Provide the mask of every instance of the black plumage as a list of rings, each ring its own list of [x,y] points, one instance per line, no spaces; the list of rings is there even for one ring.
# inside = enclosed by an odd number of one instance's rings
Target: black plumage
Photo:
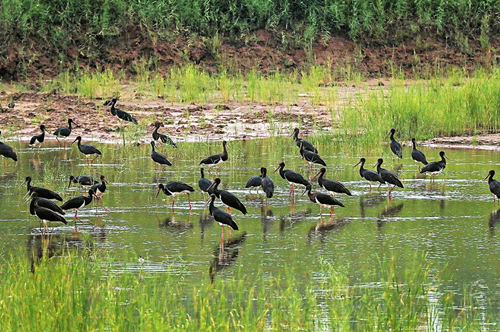
[[[208,188],[210,187],[212,183],[213,182],[206,178],[205,179],[204,172],[204,167],[200,168],[201,177],[198,182],[199,187],[201,191],[205,193],[208,189],[208,192],[209,195],[213,193],[213,189],[212,187],[209,191]]]
[[[390,130],[390,139],[391,141],[390,146],[391,150],[398,158],[402,158],[402,148],[401,144],[394,139],[395,130],[394,128]]]
[[[261,186],[262,182],[261,176],[260,175],[256,175],[249,178],[246,183],[245,188],[249,188],[252,189],[257,188],[257,189]]]
[[[40,198],[36,192],[31,192],[30,194],[31,198],[30,209],[30,213],[31,215],[35,215],[35,207],[37,206],[49,209],[61,215],[64,215],[65,213],[59,206],[52,201],[48,199],[41,197]]]
[[[318,154],[308,150],[305,150],[304,145],[302,142],[300,148],[300,153],[303,159],[304,159],[309,163],[311,171],[312,171],[312,165],[315,163],[323,166],[327,166],[323,159],[322,159]]]
[[[127,112],[120,109],[116,108],[115,107],[117,100],[115,96],[111,101],[104,104],[105,105],[110,105],[111,107],[110,111],[112,115],[116,116],[121,120],[122,120],[134,123],[134,124],[138,124],[137,120],[130,114]]]
[[[494,202],[496,201],[496,197],[500,199],[500,183],[499,181],[494,179],[495,172],[494,170],[490,170],[487,176],[486,176],[484,180],[488,179],[489,188],[491,193],[492,193],[494,198]]]
[[[12,159],[15,161],[19,160],[18,159],[17,155],[14,151],[12,147],[2,142],[0,142],[0,155],[4,156],[4,157]]]
[[[366,160],[365,158],[361,158],[359,162],[355,165],[353,166],[355,167],[358,165],[362,165],[360,166],[360,170],[359,172],[361,177],[367,179],[365,180],[369,181],[370,187],[370,192],[372,188],[371,186],[371,182],[380,182],[379,187],[381,186],[380,185],[386,183],[378,173],[364,168],[364,163],[365,165]]]
[[[261,184],[262,188],[266,195],[268,199],[273,197],[274,191],[274,183],[272,179],[268,177],[267,176],[267,169],[263,167],[261,169]]]
[[[411,155],[413,160],[416,162],[423,163],[421,164],[427,165],[428,163],[425,156],[423,152],[422,152],[416,148],[416,142],[415,138],[412,138],[412,143],[413,147]]]
[[[72,174],[69,178],[68,190],[70,188],[72,183],[79,184],[84,187],[92,185],[93,185],[97,182],[93,179],[93,177],[85,175],[81,175],[76,177],[75,178]]]
[[[301,145],[304,147],[304,150],[310,151],[317,154],[319,152],[318,151],[311,142],[308,141],[304,139],[302,139],[298,137],[299,133],[299,129],[297,128],[295,128],[292,134],[292,136],[298,148],[299,147],[300,149]]]
[[[301,185],[305,187],[310,186],[310,184],[303,176],[298,173],[291,170],[284,170],[285,164],[286,163],[282,162],[281,162],[278,167],[273,171],[275,172],[279,170],[279,172],[280,176],[288,182],[291,186],[289,196],[293,194],[294,192],[294,185]]]
[[[56,222],[61,222],[67,224],[66,219],[59,213],[51,209],[38,205],[39,201],[35,199],[33,199],[30,205],[30,213],[37,216],[40,220],[43,225],[45,230],[48,231],[47,221]]]
[[[321,168],[314,178],[313,179],[313,180],[317,178],[318,182],[318,185],[327,191],[332,195],[334,194],[332,193],[342,193],[347,195],[350,196],[352,195],[350,191],[341,183],[337,181],[331,180],[324,178],[324,173],[325,175],[326,170],[325,168]]]
[[[91,163],[98,157],[102,155],[101,151],[97,149],[94,145],[82,144],[81,143],[81,136],[77,136],[75,140],[72,144],[76,142],[78,142],[78,150],[86,156],[87,164],[89,164],[89,162],[88,156],[95,155],[95,156],[90,162]]]
[[[80,219],[77,217],[77,213],[79,209],[84,207],[90,204],[91,203],[94,196],[94,192],[91,188],[88,192],[88,196],[80,196],[72,198],[61,205],[61,209],[66,210],[76,209],[75,210],[75,214],[74,219]],[[76,225],[75,223],[75,227],[76,229]]]
[[[42,143],[44,142],[45,134],[46,127],[42,124],[43,125],[40,125],[41,134],[33,136],[30,140],[30,141],[29,145],[33,145],[37,142]]]
[[[214,206],[214,203],[216,196],[215,194],[211,194],[211,198],[209,207],[210,215],[212,215],[213,216],[215,221],[218,222],[221,227],[226,226],[230,227],[234,230],[238,230],[238,228],[237,224],[233,221],[232,216],[228,213]],[[222,228],[222,235],[224,231]]]
[[[91,188],[91,189],[94,193],[94,196],[98,205],[102,207],[103,207],[106,212],[110,212],[109,211],[106,207],[101,204],[102,197],[105,192],[106,191],[108,182],[104,175],[101,175],[100,178],[101,182],[95,182]]]
[[[171,162],[168,160],[166,156],[160,153],[155,151],[155,145],[154,141],[151,141],[152,150],[151,155],[152,160],[157,163],[161,165],[163,165],[172,166]]]
[[[331,215],[334,211],[334,206],[346,207],[344,205],[344,204],[330,195],[318,192],[313,193],[311,192],[312,188],[310,184],[306,189],[307,193],[310,200],[312,202],[320,205],[320,207],[326,207],[331,209],[330,211]],[[321,214],[321,210],[320,208],[320,212]]]
[[[153,139],[158,142],[159,141],[165,144],[168,144],[175,148],[177,148],[177,146],[169,136],[162,134],[158,133],[158,129],[159,129],[161,125],[160,123],[156,123],[155,125],[155,129],[152,134]]]
[[[439,174],[445,169],[446,165],[446,156],[444,151],[440,151],[439,156],[440,154],[441,160],[428,163],[427,165],[422,168],[420,172],[421,174],[428,173],[432,176],[435,176]]]
[[[173,196],[172,205],[172,209],[174,206],[175,200],[175,196],[185,194],[187,194],[188,198],[188,200],[190,211],[192,207],[190,201],[190,193],[195,192],[194,188],[187,184],[183,182],[179,181],[172,181],[164,185],[160,183],[158,186],[158,190],[156,196],[157,197],[160,191],[163,191],[165,195],[169,196]]]
[[[403,184],[401,182],[395,174],[381,167],[383,163],[383,159],[379,158],[376,165],[377,169],[377,172],[386,183],[387,183],[388,187],[388,193],[390,194],[392,190],[393,189],[389,186],[392,184],[394,186],[401,187],[399,188],[404,188]]]
[[[221,182],[221,178],[215,178],[209,189],[213,188],[214,193],[224,204],[228,206],[228,210],[229,212],[231,207],[238,210],[244,214],[248,214],[246,208],[242,202],[233,194],[225,190],[219,190],[218,187]]]
[[[204,159],[200,162],[200,165],[203,164],[210,166],[218,165],[219,164],[223,162],[228,160],[228,155],[226,147],[227,143],[228,142],[224,141],[222,142],[223,148],[223,152],[220,154],[213,155],[208,157]]]
[[[60,195],[53,191],[45,188],[32,186],[31,184],[32,178],[28,176],[28,177],[25,178],[25,183],[27,183],[27,192],[30,194],[34,192],[40,197],[46,198],[49,199],[54,199],[60,201],[62,201],[62,197]]]
[[[74,122],[76,126],[76,124],[72,119],[68,119],[68,127],[59,128],[54,131],[53,135],[55,135],[57,140],[58,140],[58,137],[62,137],[65,138],[70,136],[72,129],[72,125]]]

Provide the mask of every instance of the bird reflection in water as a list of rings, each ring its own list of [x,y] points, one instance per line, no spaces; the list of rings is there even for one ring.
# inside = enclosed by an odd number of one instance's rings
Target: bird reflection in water
[[[494,232],[496,224],[500,222],[500,209],[497,210],[492,212],[491,212],[488,224],[491,232]]]
[[[334,214],[328,217],[321,220],[314,226],[310,228],[307,236],[309,244],[312,239],[316,239],[320,241],[318,242],[324,243],[324,241],[329,232],[337,230],[342,228],[349,223],[349,218],[336,218]]]
[[[268,205],[262,205],[261,208],[261,222],[263,238],[265,239],[269,229],[271,228],[274,222],[274,214],[272,210],[270,209]]]
[[[306,209],[307,210],[295,212],[293,208],[293,205],[291,205],[290,213],[288,215],[284,215],[280,217],[280,224],[279,228],[280,232],[284,232],[286,229],[290,229],[291,228],[295,225],[301,222],[306,220],[306,218],[310,216],[312,211],[311,207]]]
[[[383,226],[385,222],[387,222],[389,218],[391,218],[395,217],[400,213],[403,208],[404,204],[404,202],[399,202],[401,203],[396,204],[389,202],[385,208],[378,214],[377,225],[379,228]]]
[[[214,251],[214,258],[210,263],[209,274],[211,282],[213,284],[216,274],[225,269],[233,265],[238,257],[241,246],[246,239],[247,233],[243,232],[236,237],[234,237],[230,240],[226,240],[223,244],[216,247]]]
[[[205,231],[210,227],[211,227],[215,220],[214,219],[210,214],[208,210],[204,209],[200,215],[199,221],[200,229],[200,235],[202,242],[205,236]]]
[[[187,220],[182,220],[179,218],[179,214],[175,215],[177,214],[172,213],[172,215],[167,217],[164,219],[160,221],[158,221],[158,227],[163,228],[177,230],[187,230],[193,228],[193,224],[190,221],[190,214],[187,215]]]
[[[370,207],[374,207],[379,205],[386,201],[386,197],[382,195],[371,193],[359,197],[361,198],[360,199],[360,214],[362,218],[366,218],[366,208]]]

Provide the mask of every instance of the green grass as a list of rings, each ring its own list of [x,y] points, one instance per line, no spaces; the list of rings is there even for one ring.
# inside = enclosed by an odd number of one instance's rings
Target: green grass
[[[208,278],[195,286],[183,283],[182,270],[148,273],[147,264],[142,267],[137,264],[137,257],[127,257],[126,262],[118,261],[98,251],[84,251],[79,254],[64,251],[50,258],[34,259],[33,269],[29,268],[29,261],[22,252],[2,259],[0,266],[2,281],[0,289],[0,303],[3,331],[77,331],[111,330],[116,331],[225,331],[308,330],[377,331],[398,330],[412,331],[423,329],[430,331],[476,331],[481,327],[479,317],[485,323],[499,321],[495,314],[482,312],[478,307],[472,291],[468,291],[459,310],[455,310],[453,295],[443,289],[439,275],[433,275],[432,268],[423,257],[417,257],[413,266],[399,272],[393,259],[381,264],[378,270],[368,273],[363,281],[352,284],[341,268],[321,259],[318,263],[320,273],[304,282],[295,278],[295,271],[286,267],[277,275],[258,273],[251,277],[240,268],[233,277],[216,277],[212,284]],[[41,241],[47,255],[49,242]]]

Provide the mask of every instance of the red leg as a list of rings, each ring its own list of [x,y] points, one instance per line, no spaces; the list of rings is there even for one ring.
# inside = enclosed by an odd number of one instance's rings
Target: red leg
[[[231,211],[229,205],[227,208],[228,213],[231,214]]]
[[[190,201],[190,195],[188,192],[187,196],[188,194],[188,201],[189,207],[189,211],[191,211],[192,207]]]

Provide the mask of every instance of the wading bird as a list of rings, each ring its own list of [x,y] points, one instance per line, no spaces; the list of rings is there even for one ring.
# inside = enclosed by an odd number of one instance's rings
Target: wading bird
[[[92,201],[94,194],[93,190],[91,188],[88,192],[88,196],[80,196],[72,198],[61,205],[61,209],[66,210],[70,210],[75,209],[75,231],[77,231],[77,225],[76,220],[80,220],[77,216],[78,210],[90,204]]]
[[[208,191],[207,191],[210,186],[211,186],[212,182],[204,176],[204,167],[200,168],[201,177],[198,182],[199,187],[200,189],[203,193],[207,193],[208,192],[209,195],[213,193],[213,188],[212,188]]]
[[[492,193],[494,198],[494,202],[496,202],[496,198],[499,198],[500,200],[500,183],[499,181],[494,179],[495,172],[494,170],[490,170],[488,174],[484,179],[484,180],[488,179],[489,188],[491,193]]]
[[[263,167],[261,169],[261,184],[262,188],[266,195],[266,199],[269,199],[273,197],[274,191],[274,183],[272,179],[268,177],[267,176],[267,169]]]
[[[71,119],[68,119],[68,127],[64,127],[56,129],[56,131],[54,131],[53,135],[55,135],[57,140],[59,141],[59,139],[57,138],[61,137],[65,138],[70,136],[72,129],[72,124],[78,125]]]
[[[300,153],[303,159],[307,161],[309,163],[311,172],[312,172],[314,162],[315,163],[323,166],[327,166],[323,159],[316,153],[313,152],[308,150],[305,150],[302,142],[300,148]]]
[[[152,134],[152,136],[155,142],[162,142],[162,143],[171,145],[173,148],[177,148],[177,146],[169,136],[162,134],[158,133],[158,129],[163,125],[160,123],[156,123],[155,125],[155,129]]]
[[[238,210],[244,214],[248,214],[246,208],[242,202],[233,194],[228,191],[224,190],[219,190],[218,187],[221,182],[221,178],[215,178],[208,190],[213,189],[214,194],[226,205],[228,206],[228,213],[230,213],[230,208],[233,208]]]
[[[365,165],[366,160],[365,158],[361,158],[359,162],[355,165],[352,167],[355,167],[359,165],[361,165],[359,170],[360,176],[368,181],[369,181],[370,187],[370,193],[372,189],[371,182],[379,182],[379,187],[381,186],[380,185],[385,183],[385,182],[378,173],[364,168],[364,163]]]
[[[388,195],[390,195],[392,191],[393,188],[390,187],[391,183],[394,186],[401,187],[399,188],[404,188],[403,184],[401,182],[395,174],[381,167],[383,160],[382,158],[379,158],[375,166],[373,167],[377,167],[377,172],[386,183],[387,183],[388,187]]]
[[[413,160],[418,163],[422,163],[423,165],[427,165],[428,163],[424,154],[424,153],[417,149],[416,148],[416,142],[415,138],[412,138],[412,143],[413,147],[411,155]],[[420,164],[419,166],[419,171],[420,169]]]
[[[91,189],[94,193],[94,197],[96,198],[96,204],[104,208],[106,212],[110,211],[104,206],[101,203],[102,198],[107,188],[106,184],[110,184],[109,183],[103,174],[100,177],[101,182],[95,182],[91,188]]]
[[[303,177],[303,176],[298,173],[291,170],[284,170],[285,164],[286,163],[282,162],[281,162],[278,167],[273,171],[275,172],[279,170],[279,172],[280,176],[288,182],[291,186],[289,197],[293,195],[294,193],[294,185],[301,185],[305,187],[306,187],[311,184]]]
[[[27,178],[26,176],[24,183],[27,183],[27,192],[28,194],[34,192],[36,192],[39,197],[42,197],[48,199],[54,199],[59,201],[63,201],[60,195],[53,191],[45,188],[32,186],[31,183],[32,179],[29,175]]]
[[[321,207],[331,208],[330,209],[330,214],[334,214],[334,205],[338,206],[345,207],[344,204],[330,195],[318,192],[313,193],[311,192],[312,188],[310,184],[309,186],[306,187],[306,191],[311,202],[315,203],[320,205],[320,215],[321,213]]]
[[[172,166],[171,162],[168,160],[166,156],[160,153],[155,151],[155,142],[153,141],[151,141],[152,150],[151,155],[151,159],[155,162],[161,165],[163,165]]]
[[[401,144],[394,139],[395,130],[394,128],[390,130],[390,139],[391,141],[390,146],[391,150],[398,158],[402,158],[402,148]]]
[[[14,159],[12,160],[17,161],[18,159],[17,155],[14,151],[13,148],[6,144],[2,142],[0,142],[0,155],[5,156],[3,157]],[[1,131],[0,133],[1,135]]]
[[[32,200],[30,204],[30,214],[35,215],[39,218],[44,227],[44,231],[48,233],[49,231],[47,221],[55,222],[61,222],[67,224],[66,219],[62,216],[64,213],[61,208],[51,201],[46,199],[40,198],[36,192],[33,192],[31,196]]]
[[[238,230],[238,228],[237,224],[233,221],[232,216],[228,213],[214,206],[214,203],[216,196],[215,194],[211,194],[211,198],[209,202],[209,207],[210,215],[212,215],[213,216],[215,221],[218,222],[221,227],[221,245],[223,245],[224,241],[224,226],[228,226],[228,233],[230,228],[234,230]]]
[[[169,196],[173,196],[172,203],[172,209],[174,209],[175,200],[175,196],[181,195],[186,193],[188,197],[189,211],[192,207],[190,201],[190,193],[196,191],[191,186],[183,182],[179,181],[172,181],[164,185],[160,183],[158,186],[158,190],[156,194],[156,198],[162,190],[165,195]]]
[[[32,137],[30,140],[29,144],[30,146],[34,146],[36,143],[37,142],[42,143],[44,142],[46,126],[42,124],[43,125],[40,125],[41,134],[33,136]]]
[[[228,160],[228,155],[226,147],[227,143],[228,142],[224,141],[222,142],[223,148],[223,152],[220,154],[213,155],[206,158],[201,161],[199,165],[204,164],[210,167],[212,167],[220,164],[223,162]]]
[[[93,145],[81,144],[81,136],[77,136],[75,140],[72,144],[76,142],[78,142],[78,147],[79,151],[85,155],[87,161],[87,165],[89,165],[89,161],[88,156],[92,155],[96,155],[95,156],[90,162],[90,164],[92,164],[94,160],[98,157],[102,155],[102,153]]]
[[[445,169],[446,165],[446,160],[447,156],[446,156],[444,151],[440,151],[439,154],[441,158],[441,160],[428,163],[427,165],[422,168],[420,172],[421,174],[428,173],[430,174],[432,179],[436,176],[438,175]]]
[[[342,193],[347,195],[349,196],[353,195],[351,193],[342,183],[324,178],[324,175],[326,171],[326,168],[321,168],[319,171],[312,180],[318,179],[318,185],[327,191],[333,196],[335,192],[336,193]]]
[[[298,148],[299,147],[300,149],[301,145],[304,147],[304,150],[310,151],[317,154],[319,152],[318,151],[311,142],[308,141],[304,139],[301,139],[298,137],[299,133],[299,129],[297,128],[295,128],[291,136],[292,136]]]
[[[118,99],[115,97],[110,101],[108,101],[103,104],[106,106],[111,106],[110,110],[112,115],[116,116],[121,120],[131,122],[135,124],[138,124],[137,120],[130,114],[127,112],[117,108],[115,108],[115,105]]]

